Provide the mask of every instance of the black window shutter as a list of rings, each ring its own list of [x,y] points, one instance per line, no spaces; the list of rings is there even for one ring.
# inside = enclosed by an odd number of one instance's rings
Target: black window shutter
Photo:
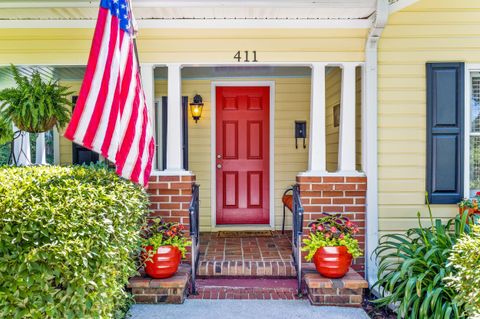
[[[427,189],[429,196],[429,201],[433,204],[452,204],[457,203],[463,198],[464,168],[464,63],[427,63]]]
[[[182,118],[183,140],[183,168],[188,171],[188,96],[182,96]],[[167,142],[167,126],[168,106],[168,97],[164,96],[162,98],[162,129],[162,149],[163,159],[162,157],[163,170],[167,169],[166,168],[166,164]]]

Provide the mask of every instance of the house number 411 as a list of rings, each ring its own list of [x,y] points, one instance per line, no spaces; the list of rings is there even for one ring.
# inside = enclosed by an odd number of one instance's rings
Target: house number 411
[[[257,62],[257,52],[255,51],[237,51],[235,55],[234,54],[234,59],[238,60],[236,61],[238,62],[242,62],[242,52],[244,53],[243,58],[244,58],[243,62]],[[251,56],[254,59],[250,61],[249,59],[249,53],[251,53],[250,57]]]

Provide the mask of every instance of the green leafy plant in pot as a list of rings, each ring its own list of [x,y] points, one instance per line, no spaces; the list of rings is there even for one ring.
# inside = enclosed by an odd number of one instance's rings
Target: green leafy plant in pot
[[[38,71],[34,71],[30,79],[21,75],[15,66],[11,64],[11,69],[17,87],[11,88],[7,88],[0,91],[0,111],[2,116],[7,119],[12,121],[20,130],[33,133],[47,132],[55,126],[62,128],[67,124],[70,118],[71,108],[72,104],[68,97],[73,92],[68,92],[69,88],[61,85],[56,80],[43,81]]]
[[[317,270],[322,276],[330,278],[341,278],[348,272],[353,258],[356,258],[362,255],[357,239],[352,238],[354,234],[358,233],[358,226],[352,222],[346,217],[339,214],[330,215],[324,212],[324,216],[309,224],[310,229],[310,233],[307,238],[303,240],[304,246],[301,250],[309,252],[305,259],[309,261],[313,260]]]
[[[142,256],[146,274],[153,278],[167,278],[173,276],[177,271],[182,257],[185,257],[186,249],[192,243],[185,236],[184,230],[185,228],[183,224],[167,222],[157,218],[158,219],[149,219],[146,224],[141,229],[142,245],[145,252]]]

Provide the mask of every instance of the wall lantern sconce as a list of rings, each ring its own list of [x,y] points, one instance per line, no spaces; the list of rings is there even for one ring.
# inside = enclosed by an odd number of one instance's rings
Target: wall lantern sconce
[[[201,117],[201,116],[204,104],[203,101],[202,97],[200,95],[196,94],[193,98],[193,102],[191,103],[190,104],[190,108],[192,117],[195,121],[196,124]]]
[[[298,148],[298,141],[297,143],[298,138],[302,138],[303,140],[303,147],[305,150],[306,146],[306,141],[305,143],[306,135],[306,121],[295,121],[295,145],[297,150]]]

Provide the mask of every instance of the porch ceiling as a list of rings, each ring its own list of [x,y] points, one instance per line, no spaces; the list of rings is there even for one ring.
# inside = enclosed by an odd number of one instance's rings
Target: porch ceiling
[[[256,19],[279,20],[295,20],[300,19],[311,20],[334,19],[367,19],[375,10],[376,0],[281,0],[274,1],[270,0],[220,0],[216,1],[194,0],[134,0],[134,13],[137,20],[149,20],[160,19],[165,20],[188,19]],[[9,20],[21,20],[25,19],[44,20],[94,20],[97,14],[98,1],[88,0],[41,0],[37,1],[27,0],[0,0],[0,19]]]

